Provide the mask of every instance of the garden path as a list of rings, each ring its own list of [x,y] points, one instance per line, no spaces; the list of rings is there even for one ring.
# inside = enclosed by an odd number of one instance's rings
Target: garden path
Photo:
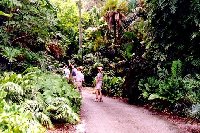
[[[180,133],[176,127],[176,126],[171,123],[165,119],[158,116],[152,115],[152,113],[145,109],[141,107],[138,107],[133,105],[129,105],[119,100],[106,97],[103,97],[104,102],[94,102],[95,95],[94,95],[90,89],[84,89],[83,92],[82,108],[81,113],[82,122],[78,125],[77,125],[76,129],[77,133]]]

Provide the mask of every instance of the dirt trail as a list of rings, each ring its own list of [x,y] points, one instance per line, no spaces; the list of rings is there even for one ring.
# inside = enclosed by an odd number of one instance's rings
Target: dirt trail
[[[126,104],[118,100],[110,98],[104,97],[103,98],[104,102],[94,102],[95,95],[93,94],[88,89],[83,91],[82,110],[82,122],[81,124],[77,126],[77,132],[94,133],[181,133],[174,125],[166,120],[161,118],[157,116],[153,116],[149,111],[142,108],[131,105]]]

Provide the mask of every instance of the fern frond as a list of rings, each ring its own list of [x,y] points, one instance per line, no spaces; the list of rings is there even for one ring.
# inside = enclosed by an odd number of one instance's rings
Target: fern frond
[[[15,102],[19,102],[24,99],[23,98],[22,95],[23,97],[24,93],[23,90],[21,86],[12,82],[8,82],[4,84],[1,84],[0,90],[1,89],[2,89],[7,92],[7,94],[6,98],[8,101]]]
[[[35,115],[37,119],[37,121],[38,119],[40,123],[44,126],[48,128],[53,128],[53,125],[50,119],[50,117],[49,117],[45,114],[41,112],[37,112],[36,114],[35,112]]]
[[[37,112],[42,109],[39,108],[41,108],[38,102],[39,101],[33,100],[27,100],[29,99],[25,100],[25,102],[23,104],[24,109],[27,111],[29,110],[29,111],[33,112]]]
[[[21,53],[22,52],[18,49],[17,49],[10,47],[3,47],[2,52],[0,54],[4,57],[10,62],[12,62],[16,61],[16,57],[20,55]]]

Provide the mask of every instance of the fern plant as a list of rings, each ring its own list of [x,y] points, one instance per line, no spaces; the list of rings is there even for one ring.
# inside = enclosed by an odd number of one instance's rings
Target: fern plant
[[[30,112],[26,111],[24,111],[23,107],[18,105],[14,104],[11,105],[6,102],[5,98],[7,97],[7,93],[2,89],[0,89],[0,126],[0,132],[5,133],[17,133],[22,132],[20,133],[30,132],[39,133],[43,133],[45,132],[45,128],[41,126],[41,125],[38,121],[34,119],[34,117]]]
[[[42,71],[36,68],[29,68],[22,74],[18,74],[11,72],[3,74],[0,78],[0,90],[5,93],[0,93],[0,98],[3,97],[2,102],[6,103],[6,100],[10,104],[16,104],[17,107],[21,108],[22,112],[26,113],[28,112],[32,119],[39,121],[42,125],[48,128],[53,128],[52,120],[66,122],[71,123],[75,123],[80,120],[78,114],[80,110],[81,101],[80,103],[81,98],[79,93],[74,90],[73,86],[69,85],[64,78],[59,75],[46,72],[42,72]],[[6,110],[10,110],[9,106]],[[2,111],[0,108],[0,112]]]
[[[17,49],[10,47],[4,47],[3,46],[2,51],[0,54],[4,57],[11,63],[15,61],[16,61],[16,57],[18,57],[21,53],[22,52],[18,49]]]
[[[67,99],[63,97],[59,98],[54,98],[52,97],[50,101],[50,98],[48,102],[49,106],[47,108],[47,112],[49,112],[50,116],[53,120],[59,121],[63,121],[67,122],[74,123],[79,121],[79,117],[67,103],[69,103],[69,101],[67,101]]]
[[[23,90],[21,86],[12,82],[8,82],[4,84],[1,84],[0,90],[1,89],[7,92],[6,100],[12,103],[13,102],[20,103],[23,99],[23,94],[24,96]]]

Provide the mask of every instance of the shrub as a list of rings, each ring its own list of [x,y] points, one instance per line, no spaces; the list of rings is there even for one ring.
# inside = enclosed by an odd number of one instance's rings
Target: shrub
[[[20,133],[18,132],[24,133],[28,131],[29,132],[39,133],[43,133],[45,132],[45,128],[38,122],[30,112],[26,111],[24,113],[24,108],[19,105],[13,104],[12,105],[8,104],[5,100],[5,98],[7,95],[7,94],[4,90],[0,89],[0,126],[0,132],[7,133]]]
[[[111,96],[115,96],[120,97],[122,96],[122,85],[124,81],[124,79],[120,77],[113,77],[106,75],[103,77],[103,86],[102,90],[104,94]]]
[[[140,98],[147,102],[151,103],[155,106],[160,109],[165,109],[167,108],[176,113],[180,115],[189,115],[189,117],[191,113],[188,114],[188,110],[191,110],[192,106],[200,104],[200,100],[199,96],[200,92],[198,88],[200,87],[200,82],[198,79],[192,78],[180,78],[182,77],[176,78],[170,77],[160,80],[154,77],[150,77],[145,80],[141,80],[139,84],[139,88],[142,92],[141,96]]]
[[[23,128],[22,127],[23,131],[19,130],[19,131],[24,132],[28,131],[29,127],[33,127],[33,130],[43,131],[42,125],[48,128],[53,127],[52,122],[58,122],[58,121],[70,123],[75,123],[80,120],[78,114],[80,110],[81,100],[80,94],[70,85],[66,81],[66,80],[59,75],[47,72],[44,72],[36,68],[29,68],[22,74],[17,74],[12,72],[10,73],[4,73],[0,78],[0,86],[1,86],[0,90],[5,93],[0,93],[2,97],[3,101],[3,105],[0,106],[4,109],[9,110],[2,115],[6,115],[4,123],[1,125],[0,130],[5,131],[10,131],[15,129],[20,124],[16,124],[22,122],[28,128]],[[6,118],[11,114],[16,121],[16,122]],[[11,128],[6,125],[10,123],[13,122],[14,124],[10,124],[13,128]],[[32,126],[28,126],[29,122],[34,124]],[[13,131],[18,133],[18,129],[15,131]],[[8,109],[4,108],[8,106]],[[39,125],[38,120],[40,123]]]

